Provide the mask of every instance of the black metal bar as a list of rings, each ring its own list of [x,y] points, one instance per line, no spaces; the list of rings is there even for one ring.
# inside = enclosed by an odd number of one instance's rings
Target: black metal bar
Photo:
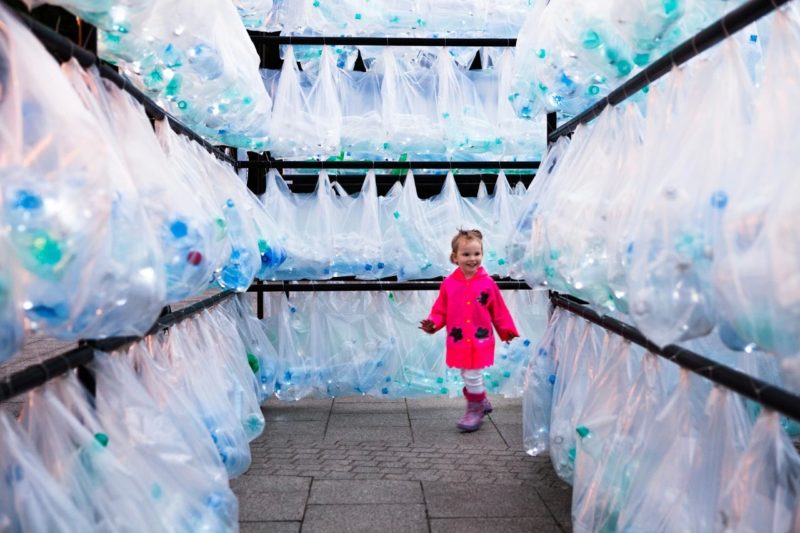
[[[590,308],[560,294],[551,291],[550,298],[553,304],[596,324],[644,348],[649,352],[663,357],[695,374],[702,376],[741,395],[751,399],[770,409],[800,421],[800,396],[787,391],[676,345],[668,345],[662,348],[647,338],[636,328],[606,315],[600,315]]]
[[[252,285],[247,291],[260,293],[271,292],[346,292],[371,291],[439,290],[443,278],[415,281],[398,281],[394,278],[387,278],[380,280],[358,280],[348,279],[344,280],[340,279],[309,281],[289,281],[267,282]],[[501,279],[496,281],[499,288],[503,290],[528,290],[532,289],[524,281],[516,280]]]
[[[499,169],[539,169],[540,161],[406,161],[294,161],[270,160],[268,161],[239,161],[239,168],[314,169]]]
[[[560,137],[573,131],[580,124],[588,122],[596,117],[609,105],[613,106],[618,104],[669,72],[675,66],[679,66],[748,25],[773,11],[791,0],[750,0],[700,31],[695,35],[652,63],[608,95],[548,135],[548,142],[554,142]]]
[[[188,137],[201,145],[208,151],[218,158],[230,164],[236,168],[237,162],[168,113],[110,66],[99,59],[96,55],[74,43],[45,25],[22,13],[16,12],[20,22],[28,27],[31,31],[57,60],[64,62],[74,58],[86,69],[93,65],[97,67],[101,76],[113,82],[141,103],[150,117],[157,120],[166,120],[173,130]]]
[[[548,145],[551,143],[550,138],[552,134],[557,128],[557,112],[549,112],[546,116],[546,137],[548,140]]]
[[[81,341],[78,347],[15,373],[0,382],[0,402],[29,391],[45,383],[51,379],[64,374],[71,370],[88,364],[93,360],[95,351],[113,352],[133,343],[141,341],[143,337],[116,337],[105,339]],[[145,337],[156,333],[217,304],[237,293],[230,291],[224,291],[180,310],[160,317],[148,332]],[[91,374],[82,373],[83,382],[91,382]]]
[[[305,45],[322,46],[326,45],[379,46],[434,46],[457,47],[516,47],[517,38],[443,38],[411,37],[325,36],[303,36],[277,35],[250,30],[249,35],[255,45]]]

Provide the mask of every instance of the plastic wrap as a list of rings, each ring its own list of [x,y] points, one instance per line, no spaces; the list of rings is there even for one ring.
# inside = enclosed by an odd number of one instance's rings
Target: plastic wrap
[[[724,186],[739,167],[746,136],[752,121],[753,84],[742,63],[738,43],[727,39],[720,47],[720,55],[713,60],[699,65],[691,82],[683,85],[685,105],[676,104],[674,108],[681,115],[674,119],[678,127],[669,131],[684,148],[666,166],[656,167],[658,156],[649,157],[646,148],[643,172],[661,176],[645,201],[641,217],[633,217],[631,225],[635,227],[628,280],[631,314],[637,326],[658,345],[705,335],[714,327],[716,316],[711,272],[718,232],[729,198]],[[658,143],[652,150],[662,152],[667,139],[650,136],[648,131],[647,143]],[[710,151],[719,157],[704,157]]]
[[[140,482],[150,488],[157,516],[167,529],[181,531],[215,530],[220,531],[232,531],[238,527],[238,503],[226,480],[207,477],[208,467],[200,461],[201,456],[196,455],[193,443],[185,440],[186,433],[180,429],[184,415],[176,419],[173,412],[163,410],[141,384],[130,362],[120,357],[98,353],[92,364],[96,385],[95,407],[98,419],[110,441],[119,443],[127,466],[134,470]]]
[[[764,410],[753,429],[748,447],[742,456],[729,484],[724,488],[715,526],[719,531],[796,531],[800,525],[797,521],[797,510],[800,506],[800,456],[781,427],[779,417],[776,413]]]
[[[47,470],[29,439],[16,422],[4,413],[0,414],[0,470],[3,474],[4,483],[0,496],[0,528],[10,533],[21,533],[27,531],[50,531],[60,533],[78,530],[87,531],[91,529],[90,523],[68,494],[64,492]]]
[[[157,495],[145,480],[152,472],[145,462],[126,455],[130,451],[124,439],[112,438],[92,410],[85,390],[75,376],[71,376],[52,382],[30,394],[21,419],[33,445],[62,494],[67,494],[79,511],[90,523],[90,529],[96,531],[162,530],[166,527],[159,514]],[[147,469],[143,471],[137,470],[144,465]]]
[[[0,106],[4,127],[0,132],[1,216],[17,263],[14,278],[30,329],[66,340],[120,334],[138,334],[149,327],[156,315],[150,315],[164,282],[147,245],[153,241],[145,223],[136,236],[144,247],[128,246],[130,224],[140,213],[134,191],[128,188],[113,147],[103,129],[88,111],[44,47],[4,9],[0,7],[0,17],[4,23],[2,57],[10,83]],[[135,302],[144,306],[132,315],[128,307]]]

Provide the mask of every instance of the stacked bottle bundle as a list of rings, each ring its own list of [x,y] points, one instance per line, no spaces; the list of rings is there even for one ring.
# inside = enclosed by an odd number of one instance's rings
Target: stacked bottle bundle
[[[161,0],[155,1],[127,0],[123,1],[25,0],[30,7],[48,3],[61,5],[98,27],[98,50],[101,57],[119,66],[127,77],[146,93],[193,130],[222,144],[257,150],[265,150],[271,102],[258,77],[259,58],[232,2],[208,0]]]
[[[605,308],[627,313],[640,330],[659,345],[715,334],[731,349],[749,352],[759,349],[780,356],[788,388],[800,391],[800,301],[795,290],[798,267],[794,244],[799,241],[796,228],[797,198],[792,171],[797,156],[790,140],[798,118],[785,87],[797,83],[798,17],[794,8],[774,14],[770,42],[765,51],[764,81],[757,89],[747,68],[741,43],[728,39],[714,53],[670,74],[649,93],[645,107],[607,108],[592,127],[579,126],[571,141],[560,140],[544,160],[516,234],[512,270],[524,271],[530,285],[544,285],[572,294]],[[744,148],[755,142],[764,145],[757,158]],[[776,117],[772,105],[782,102],[784,111]]]
[[[800,458],[786,431],[796,436],[799,426],[721,387],[714,387],[708,382],[564,310],[556,309],[527,370],[523,415],[523,436],[526,450],[534,456],[549,451],[556,473],[573,486],[572,521],[574,531],[728,530],[733,531],[796,531],[800,524]],[[690,342],[684,346],[761,379],[781,385],[780,373],[775,358],[761,352],[745,354],[728,350],[711,336]]]
[[[98,352],[88,368],[96,382],[93,396],[72,373],[54,380],[30,393],[18,423],[0,412],[0,468],[4,473],[0,511],[5,529],[12,531],[136,530],[149,531],[234,531],[238,529],[238,504],[228,480],[245,472],[250,464],[249,444],[265,427],[259,403],[266,399],[260,388],[261,343],[250,328],[254,315],[238,301],[230,301],[170,328],[169,333],[149,338],[123,352],[108,354]]]
[[[508,48],[496,57],[494,67],[471,71],[459,68],[451,49],[422,49],[416,57],[406,48],[383,47],[367,72],[347,70],[340,48],[324,47],[315,59],[306,63],[301,73],[298,69],[295,52],[307,47],[290,47],[286,49],[282,71],[262,70],[262,76],[273,103],[268,148],[275,157],[287,159],[294,158],[389,160],[540,160],[545,144],[545,119],[518,118],[508,97],[511,89],[514,53]]]
[[[142,108],[120,89],[99,77],[96,70],[83,70],[76,62],[65,63],[61,70],[35,38],[1,7],[0,18],[9,32],[0,56],[8,67],[2,71],[0,109],[3,123],[10,126],[0,131],[0,224],[4,228],[0,244],[6,252],[0,262],[0,337],[0,361],[14,354],[20,346],[23,316],[27,330],[66,340],[144,334],[165,304],[204,292],[211,282],[221,287],[245,291],[260,270],[268,270],[261,256],[277,257],[263,236],[273,229],[262,206],[232,171],[194,143],[173,133],[166,123],[159,123],[155,134]]]
[[[265,293],[265,317],[259,325],[269,341],[269,382],[274,384],[275,395],[282,400],[294,400],[311,396],[371,395],[386,398],[440,395],[453,397],[461,393],[462,383],[458,371],[445,367],[444,335],[429,336],[418,329],[419,321],[427,315],[437,295],[436,291],[326,292],[293,292],[288,299],[284,293]],[[499,342],[494,365],[484,371],[489,392],[518,398],[522,391],[522,380],[528,360],[546,325],[549,304],[544,291],[504,291],[504,298],[522,335],[507,345]]]
[[[576,115],[603,97],[641,69],[722,16],[742,2],[715,1],[611,0],[602,2],[578,0],[557,0],[548,2],[537,2],[521,29],[517,44],[518,52],[515,68],[514,99],[516,109],[521,113],[535,113],[543,107],[569,115]],[[748,53],[757,56],[760,52],[759,30],[754,25],[744,31],[743,39],[749,43]]]
[[[483,0],[452,1],[410,0],[400,0],[390,4],[352,0],[334,0],[307,2],[298,5],[290,0],[245,1],[239,0],[236,4],[245,6],[243,19],[247,27],[296,35],[318,34],[323,35],[388,35],[426,37],[465,36],[476,36],[514,38],[518,34],[521,22],[535,3],[530,0],[516,0],[500,3]]]
[[[377,197],[374,172],[369,171],[359,194],[349,197],[321,171],[315,193],[293,194],[276,170],[267,175],[267,190],[261,198],[265,210],[282,223],[275,228],[272,241],[277,249],[286,249],[285,261],[273,268],[264,279],[325,279],[341,276],[355,276],[366,279],[382,278],[395,275],[402,279],[426,279],[449,274],[454,267],[450,261],[451,239],[458,228],[477,228],[484,232],[484,265],[491,274],[507,276],[509,271],[504,252],[507,239],[519,215],[525,189],[520,183],[513,191],[501,171],[493,195],[487,195],[484,187],[479,197],[461,198],[452,173],[448,175],[441,192],[433,198],[422,200],[418,197],[413,174],[409,172],[403,184],[396,183],[386,196]]]

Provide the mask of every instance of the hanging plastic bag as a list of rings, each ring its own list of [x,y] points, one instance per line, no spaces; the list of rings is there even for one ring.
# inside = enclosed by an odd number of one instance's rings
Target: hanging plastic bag
[[[446,276],[455,268],[451,258],[452,251],[451,244],[453,236],[459,229],[464,228],[467,219],[465,211],[465,204],[458,189],[452,172],[448,172],[443,187],[439,194],[425,201],[424,219],[414,220],[417,224],[424,225],[425,231],[429,235],[434,247],[427,252],[432,262],[430,274],[426,271],[427,277],[440,276]]]
[[[196,327],[198,336],[207,348],[216,351],[217,360],[223,370],[223,378],[226,382],[229,399],[234,407],[247,437],[250,442],[258,437],[263,431],[265,423],[258,396],[259,392],[259,385],[254,368],[250,366],[246,348],[238,334],[237,327],[229,315],[235,315],[228,302],[224,302],[214,309],[203,314],[201,320],[189,325]]]
[[[120,169],[111,144],[44,48],[5,8],[0,8],[0,20],[3,24],[0,59],[6,66],[4,92],[0,106],[4,128],[0,131],[1,215],[17,263],[14,278],[25,307],[27,328],[67,340],[120,333],[117,329],[151,323],[155,316],[148,316],[149,305],[127,323],[120,323],[119,314],[125,314],[127,300],[130,280],[143,281],[144,274],[139,263],[129,266],[115,230],[120,228],[118,217],[127,215],[125,197],[115,203],[116,188],[108,183],[108,176]],[[150,237],[145,226],[141,241],[147,243]]]
[[[49,531],[61,533],[78,530],[87,531],[91,529],[90,523],[68,494],[64,492],[55,479],[50,475],[30,440],[17,423],[4,413],[0,412],[0,472],[3,472],[4,485],[0,495],[0,528],[11,533],[21,533],[25,531]]]
[[[748,447],[742,456],[728,486],[724,488],[721,503],[717,514],[716,528],[721,531],[796,531],[800,525],[797,521],[797,510],[800,506],[800,456],[783,430],[777,413],[764,409],[753,429]]]
[[[207,181],[202,177],[205,170],[186,140],[173,131],[164,121],[156,122],[155,129],[156,135],[169,160],[176,166],[178,179],[193,191],[193,196],[201,207],[201,212],[195,220],[195,225],[189,225],[186,231],[191,239],[186,243],[188,250],[186,260],[199,271],[191,274],[191,279],[199,284],[191,288],[191,294],[198,294],[203,292],[211,282],[214,274],[220,270],[230,254],[230,242],[225,239],[223,208],[218,204],[212,191],[208,190]],[[183,234],[184,227],[179,224],[175,229],[171,228],[173,235],[177,229],[178,236]],[[205,249],[199,248],[201,243],[206,245]],[[196,228],[197,234],[188,231]],[[204,219],[198,218],[201,213]]]
[[[4,236],[0,236],[0,364],[9,359],[22,350],[23,340],[23,315],[22,308],[18,299],[18,292],[13,281],[14,267],[7,243]]]
[[[360,278],[379,278],[384,277],[383,245],[382,240],[377,189],[374,170],[370,170],[366,176],[360,193],[341,209],[343,214],[336,232],[333,237],[334,253],[333,273],[358,276]]]
[[[523,395],[523,443],[526,451],[529,455],[536,456],[547,451],[549,442],[550,417],[557,352],[565,330],[573,328],[571,318],[567,311],[556,308],[552,314],[545,333],[528,363]]]
[[[573,350],[561,350],[554,373],[555,378],[550,419],[550,456],[557,474],[566,482],[571,483],[574,472],[576,441],[575,427],[585,405],[587,393],[591,390],[591,384],[596,380],[602,357],[608,355],[599,352],[602,335],[598,335],[597,327],[588,321],[576,325],[577,343]]]
[[[180,386],[193,401],[195,411],[199,413],[216,447],[229,476],[233,478],[245,472],[250,467],[251,459],[248,441],[241,418],[241,412],[232,401],[236,398],[234,386],[224,368],[222,361],[209,355],[208,347],[197,338],[197,325],[184,322],[170,328],[169,335],[165,337],[162,363],[182,379],[176,386]],[[215,368],[215,372],[208,372],[209,367]]]
[[[118,442],[128,465],[135,470],[140,481],[151,488],[159,519],[170,529],[194,531],[201,530],[235,530],[238,526],[238,503],[226,480],[209,478],[205,467],[200,463],[191,444],[185,440],[179,428],[182,418],[173,418],[172,413],[162,411],[142,386],[129,362],[120,357],[97,353],[92,364],[96,385],[95,406],[98,419],[111,441]]]
[[[274,99],[270,129],[270,152],[274,157],[286,159],[305,157],[315,153],[316,144],[311,141],[318,138],[316,131],[320,126],[320,119],[312,116],[306,95],[304,94],[300,84],[293,47],[287,49]]]
[[[686,106],[676,108],[691,126],[683,125],[684,131],[675,141],[686,147],[664,167],[651,166],[658,158],[645,159],[644,171],[663,176],[650,197],[642,203],[648,207],[640,218],[631,221],[637,229],[634,237],[629,282],[631,315],[640,329],[658,345],[708,334],[715,325],[716,317],[711,271],[722,216],[729,200],[725,187],[729,177],[737,172],[743,154],[741,148],[752,121],[753,84],[743,65],[737,43],[727,39],[719,48],[719,57],[698,65],[695,79],[684,85]],[[661,148],[669,141],[660,137],[651,137],[648,132],[647,143],[657,143]],[[709,151],[726,156],[717,158],[704,157]],[[678,128],[672,128],[673,134],[678,135]]]
[[[263,404],[274,394],[277,375],[278,358],[277,352],[267,337],[260,320],[253,313],[254,299],[260,297],[259,293],[254,293],[251,299],[242,294],[233,301],[231,318],[235,323],[247,351],[247,360],[250,367],[256,376],[258,383],[258,393],[259,403]]]
[[[340,70],[338,74],[340,83],[339,88],[342,118],[341,135],[341,147],[346,157],[356,160],[375,160],[383,150],[383,125],[381,115],[382,106],[381,99],[382,80],[378,72],[371,70],[364,72]]]
[[[519,93],[514,92],[513,85],[515,53],[511,48],[506,48],[503,52],[499,65],[495,70],[499,70],[496,89],[496,117],[495,121],[496,137],[494,144],[502,149],[502,153],[505,157],[521,160],[542,160],[547,147],[546,132],[546,117],[544,113],[535,116],[529,114],[523,118],[514,111],[514,101],[519,98]]]
[[[630,492],[630,479],[636,474],[639,464],[631,461],[632,454],[641,446],[642,439],[653,427],[655,416],[661,409],[670,391],[667,365],[661,363],[656,355],[646,354],[642,357],[631,350],[633,345],[614,336],[608,337],[606,347],[611,348],[598,377],[587,397],[586,405],[578,420],[573,492],[572,514],[574,530],[581,532],[603,531],[615,531],[620,508]]]
[[[35,450],[39,454],[62,494],[67,494],[73,503],[90,523],[90,529],[98,531],[161,530],[168,526],[161,519],[158,507],[158,494],[145,480],[151,469],[144,472],[137,471],[144,463],[125,456],[128,450],[124,440],[112,439],[94,414],[87,398],[87,392],[73,374],[48,384],[30,394],[21,419]]]

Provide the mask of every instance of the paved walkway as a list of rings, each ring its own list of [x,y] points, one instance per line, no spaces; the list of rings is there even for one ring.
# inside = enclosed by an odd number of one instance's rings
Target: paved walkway
[[[252,444],[253,462],[250,471],[231,483],[240,500],[240,520],[242,532],[377,532],[484,532],[557,532],[570,530],[570,488],[557,478],[548,458],[530,458],[521,449],[521,401],[492,398],[495,409],[480,431],[464,435],[453,426],[463,410],[463,400],[435,398],[414,400],[382,401],[367,396],[330,400],[307,400],[290,403],[271,401],[263,407],[268,424],[265,433]]]

